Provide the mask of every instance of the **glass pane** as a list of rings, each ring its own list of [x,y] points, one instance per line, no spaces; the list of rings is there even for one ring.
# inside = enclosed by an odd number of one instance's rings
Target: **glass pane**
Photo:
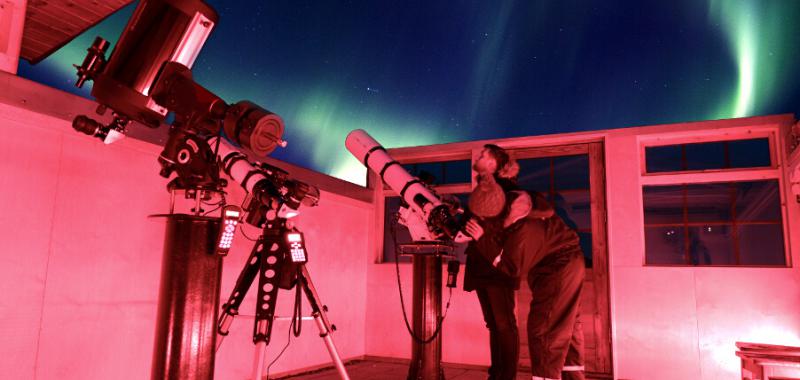
[[[646,164],[646,171],[649,173],[679,171],[683,169],[682,164],[682,152],[681,145],[672,145],[670,146],[647,147],[645,150]]]
[[[588,155],[578,155],[574,156],[553,157],[554,169],[555,190],[576,189],[589,189],[589,162]]]
[[[645,217],[645,224],[675,223],[682,222],[682,212],[684,192],[687,216],[690,223],[703,222],[720,222],[727,223],[732,221],[731,209],[735,198],[736,221],[777,221],[781,219],[780,204],[780,196],[777,180],[766,181],[669,186],[645,186],[643,190]]]
[[[551,160],[550,158],[538,158],[534,159],[528,159],[518,160],[520,167],[520,171],[518,183],[521,188],[531,191],[537,191],[545,194],[549,192],[550,188]]]
[[[672,145],[667,146],[645,147],[646,172],[653,173],[692,170],[767,167],[771,165],[770,158],[769,138],[755,139]]]
[[[736,264],[733,244],[733,240],[731,235],[732,225],[712,225],[714,226],[692,227],[688,228],[689,259],[692,265],[732,265]]]
[[[736,183],[736,217],[737,221],[781,221],[780,194],[777,180],[770,181],[746,182]]]
[[[585,261],[586,268],[592,268],[593,264],[592,255],[593,252],[592,247],[592,232],[577,232],[580,240],[580,246],[583,252]]]
[[[434,185],[466,183],[471,183],[471,160],[459,160],[457,161],[451,161],[433,162],[406,164],[401,165],[412,175],[419,178],[424,182]]]
[[[683,186],[644,186],[643,191],[644,220],[645,224],[670,224],[683,223],[684,199],[684,195]]]
[[[719,184],[706,184],[686,185],[686,199],[688,219],[689,222],[731,222],[731,212],[732,196],[734,189],[733,185],[729,183],[721,183]]]
[[[780,224],[765,224],[761,225],[742,225],[738,226],[738,233],[740,252],[740,263],[743,265],[770,265],[785,266],[786,264],[784,249],[784,241],[782,227]]]
[[[403,165],[411,175],[420,178],[423,182],[436,185],[441,183],[443,176],[442,163],[434,162],[436,163],[419,163]]]
[[[395,213],[399,210],[400,204],[400,197],[385,197],[384,228],[383,238],[384,242],[383,257],[383,262],[394,262],[396,254],[395,238],[398,244],[402,244],[411,242],[411,238],[407,228],[392,221]],[[410,258],[400,256],[400,262],[410,262]]]
[[[686,155],[686,165],[683,170],[695,170],[718,169],[726,167],[725,158],[725,152],[724,143],[720,142],[711,142],[713,143],[691,144],[685,145]]]
[[[471,160],[460,160],[458,161],[447,161],[443,163],[444,169],[443,183],[447,184],[466,183],[471,183]]]
[[[729,141],[729,145],[730,167],[735,168],[760,167],[767,167],[771,166],[769,142],[769,138],[763,138],[759,139]]]
[[[588,189],[583,191],[572,191],[555,194],[555,200],[554,205],[556,212],[564,221],[568,226],[574,229],[591,229],[591,210],[590,193]]]
[[[685,252],[689,255],[687,265],[786,265],[782,227],[781,203],[778,180],[668,186],[645,186],[643,190],[647,264],[678,264],[671,260]],[[673,255],[666,253],[668,242],[675,244],[677,234],[685,246],[675,245]],[[681,213],[686,213],[687,219],[684,224]]]
[[[685,232],[683,226],[670,226],[666,227],[645,227],[646,259],[647,264],[672,264],[682,265],[686,264],[685,255]]]

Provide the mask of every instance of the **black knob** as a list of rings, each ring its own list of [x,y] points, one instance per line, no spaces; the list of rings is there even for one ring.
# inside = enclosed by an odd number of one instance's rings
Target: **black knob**
[[[78,115],[73,121],[72,125],[74,129],[80,132],[84,133],[88,135],[95,136],[99,130],[104,126],[96,121],[84,115]]]

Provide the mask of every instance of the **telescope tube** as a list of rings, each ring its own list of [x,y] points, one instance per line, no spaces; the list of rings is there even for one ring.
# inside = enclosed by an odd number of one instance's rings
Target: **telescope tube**
[[[388,185],[411,207],[423,215],[429,228],[434,232],[443,233],[452,239],[458,234],[459,226],[439,197],[423,184],[419,179],[412,176],[396,161],[387,153],[385,149],[364,130],[358,129],[350,132],[345,141],[346,148],[363,164],[379,175],[384,182]]]
[[[246,155],[238,150],[225,140],[215,136],[208,140],[209,145],[213,150],[219,140],[217,155],[222,169],[232,179],[239,184],[250,194],[265,205],[271,197],[280,198],[285,205],[296,211],[302,205],[312,207],[318,204],[320,196],[319,189],[314,186],[295,180],[284,178],[279,180],[281,169],[274,167],[270,170],[264,167],[256,166],[248,160]]]

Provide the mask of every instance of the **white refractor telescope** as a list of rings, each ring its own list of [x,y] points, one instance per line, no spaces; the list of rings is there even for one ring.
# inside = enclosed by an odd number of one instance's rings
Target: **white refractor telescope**
[[[364,130],[359,129],[349,132],[345,142],[346,148],[363,164],[381,177],[384,182],[401,197],[405,204],[400,209],[400,222],[408,227],[413,241],[450,240],[455,239],[461,227],[455,215],[447,204],[443,203],[440,197],[436,194],[417,178],[412,176],[396,161],[387,153],[385,149]]]
[[[318,204],[320,196],[319,189],[314,186],[288,178],[288,173],[276,167],[262,163],[253,163],[248,161],[248,157],[224,139],[214,136],[207,141],[212,148],[217,147],[217,154],[222,170],[243,187],[247,193],[264,205],[271,205],[273,200],[280,202],[276,211],[278,217],[287,219],[298,215],[300,206],[314,207]]]

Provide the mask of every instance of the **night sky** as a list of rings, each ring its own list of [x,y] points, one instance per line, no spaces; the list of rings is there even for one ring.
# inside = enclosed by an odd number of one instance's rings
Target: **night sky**
[[[219,22],[194,65],[195,80],[229,102],[248,99],[284,117],[288,147],[274,152],[271,156],[355,182],[363,182],[365,169],[345,150],[344,140],[349,130],[364,128],[386,147],[409,146],[493,138],[523,136],[783,113],[800,113],[800,0],[779,0],[477,1],[215,1],[208,1],[220,14]],[[116,42],[134,7],[129,5],[34,67],[22,61],[19,75],[88,97],[90,84],[80,91],[72,86],[76,77],[72,64],[80,64],[96,34]]]

